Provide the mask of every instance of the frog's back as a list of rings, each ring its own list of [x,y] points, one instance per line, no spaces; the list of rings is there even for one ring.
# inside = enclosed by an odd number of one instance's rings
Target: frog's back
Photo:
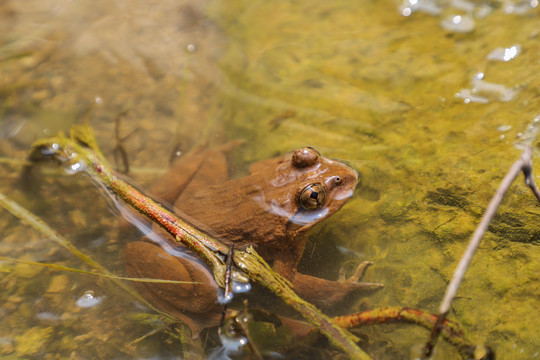
[[[256,174],[239,179],[228,181],[220,185],[212,186],[178,202],[174,205],[182,213],[196,226],[229,243],[235,243],[239,246],[256,245],[262,242],[268,247],[277,246],[285,241],[287,236],[287,219],[268,211],[264,191],[260,184],[264,179]]]

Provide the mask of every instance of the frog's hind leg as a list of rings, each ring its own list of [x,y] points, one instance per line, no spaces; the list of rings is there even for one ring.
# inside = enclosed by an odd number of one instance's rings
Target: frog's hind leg
[[[181,283],[136,282],[136,287],[146,299],[160,310],[173,316],[188,325],[193,335],[197,336],[202,329],[218,325],[221,313],[221,306],[217,304],[218,294],[218,287],[208,270],[202,265],[188,258],[174,256],[168,253],[156,244],[143,241],[136,241],[128,244],[123,251],[123,256],[127,274],[132,277],[152,279],[174,280]]]

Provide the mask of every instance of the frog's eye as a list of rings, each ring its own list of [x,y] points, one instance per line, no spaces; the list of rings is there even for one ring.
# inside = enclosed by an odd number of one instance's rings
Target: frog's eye
[[[308,185],[301,191],[299,199],[300,204],[304,209],[309,210],[314,210],[319,208],[323,206],[325,202],[326,198],[326,191],[324,187],[318,183]]]
[[[304,147],[306,148],[299,149],[294,152],[292,156],[292,162],[295,167],[300,168],[308,167],[314,165],[317,161],[320,155],[318,151],[312,147]]]

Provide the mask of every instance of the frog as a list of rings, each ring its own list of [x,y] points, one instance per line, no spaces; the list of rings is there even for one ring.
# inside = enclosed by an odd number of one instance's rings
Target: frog
[[[362,283],[360,279],[369,262],[362,263],[354,274],[348,278],[341,277],[337,280],[324,279],[298,272],[297,267],[305,248],[309,230],[335,213],[351,198],[358,183],[358,173],[348,165],[323,157],[314,147],[304,147],[287,154],[256,162],[250,166],[248,175],[235,179],[228,179],[227,153],[239,144],[230,143],[216,148],[201,148],[193,150],[174,163],[168,172],[156,181],[149,191],[162,202],[173,204],[178,215],[230,246],[241,249],[251,245],[270,264],[274,270],[290,282],[295,292],[305,299],[323,308],[333,306],[359,289],[371,289],[381,287],[379,283]],[[218,301],[220,290],[208,269],[195,256],[165,233],[150,240],[135,241],[127,244],[123,251],[124,262],[129,276],[189,281],[185,284],[170,284],[138,283],[138,287],[152,304],[186,323],[197,334],[201,328],[218,325],[222,307]]]

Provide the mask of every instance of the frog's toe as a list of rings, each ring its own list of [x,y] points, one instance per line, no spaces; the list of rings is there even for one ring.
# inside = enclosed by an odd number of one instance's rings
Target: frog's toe
[[[364,289],[368,290],[372,289],[376,289],[384,287],[384,284],[382,283],[364,282],[356,282],[355,285],[358,289]]]
[[[362,279],[363,278],[368,267],[369,266],[373,264],[371,261],[364,261],[364,262],[357,266],[356,270],[355,270],[353,275],[348,278],[346,278],[346,265],[342,266],[339,271],[339,281],[356,282]]]
[[[379,288],[385,286],[381,283],[361,282],[363,278],[368,267],[373,264],[371,261],[365,261],[356,267],[354,273],[350,277],[346,278],[346,266],[341,267],[339,273],[338,281],[351,283],[355,283],[356,286],[363,288]]]

